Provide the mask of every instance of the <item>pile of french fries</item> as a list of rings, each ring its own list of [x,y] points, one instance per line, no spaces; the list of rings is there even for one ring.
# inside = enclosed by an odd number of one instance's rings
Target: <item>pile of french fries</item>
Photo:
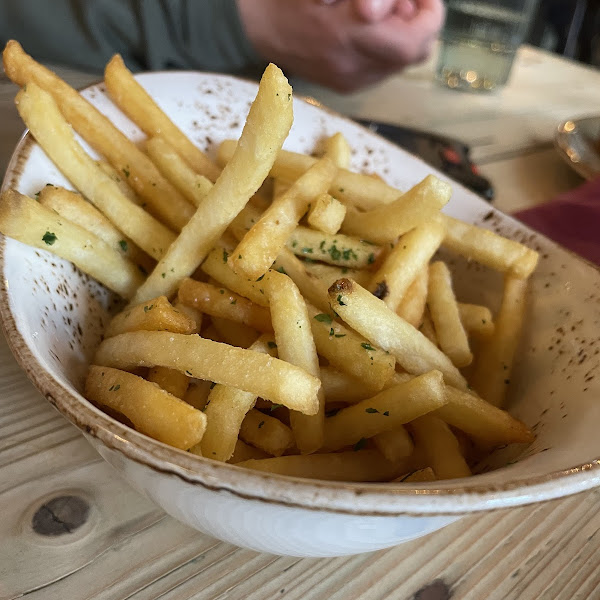
[[[528,279],[537,264],[537,253],[523,245],[440,213],[451,197],[450,185],[430,175],[403,194],[376,176],[349,171],[350,147],[341,133],[325,140],[323,155],[316,158],[281,150],[293,121],[291,86],[276,65],[266,69],[240,138],[221,143],[216,164],[185,136],[138,83],[117,55],[106,65],[105,84],[112,99],[148,136],[143,146],[135,145],[88,101],[11,41],[2,53],[6,75],[22,88],[15,99],[18,111],[33,136],[77,192],[47,184],[34,199],[8,189],[0,200],[0,232],[69,260],[130,303],[110,321],[86,379],[85,397],[141,432],[186,452],[258,470],[300,477],[348,481],[426,481],[469,476],[481,453],[500,445],[532,442],[532,431],[502,408],[525,312]],[[434,256],[440,247],[499,271],[505,277],[501,308],[494,317],[488,307],[457,302],[449,268]],[[103,158],[97,162],[81,147],[73,129]]]

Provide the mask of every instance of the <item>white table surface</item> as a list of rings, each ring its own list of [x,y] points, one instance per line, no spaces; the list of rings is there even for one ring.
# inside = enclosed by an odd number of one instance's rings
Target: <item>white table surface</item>
[[[79,433],[46,403],[21,372],[2,338],[0,343],[0,600],[25,595],[32,600],[73,599],[275,599],[389,600],[496,599],[600,599],[600,490],[528,507],[467,517],[438,532],[390,550],[338,559],[302,559],[275,557],[237,548],[188,529],[163,513],[117,478],[116,473],[100,459]],[[432,81],[432,62],[413,69],[370,90],[344,97],[308,84],[297,84],[296,90],[346,114],[395,122],[458,137],[473,146],[472,156],[496,187],[496,206],[508,211],[535,205],[582,183],[552,150],[553,131],[560,120],[596,113],[600,96],[600,73],[526,46],[519,53],[510,85],[494,95],[471,95],[443,89]],[[73,493],[91,500],[90,522],[75,533],[50,539],[31,532],[31,515],[51,496]],[[0,77],[0,173],[6,166],[11,152],[23,129],[12,103],[16,88]],[[98,80],[98,76],[60,69],[60,74],[76,87]]]

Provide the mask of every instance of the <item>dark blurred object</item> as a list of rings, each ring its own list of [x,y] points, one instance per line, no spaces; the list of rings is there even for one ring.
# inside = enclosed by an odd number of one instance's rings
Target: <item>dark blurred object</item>
[[[538,12],[529,35],[528,42],[540,47],[589,64],[600,66],[600,0],[541,0],[538,7]]]
[[[493,200],[494,191],[490,182],[479,174],[476,166],[469,158],[470,149],[467,145],[459,141],[430,133],[409,128],[370,120],[355,119],[360,123],[376,133],[416,155],[433,167],[445,173],[450,177],[489,201]]]

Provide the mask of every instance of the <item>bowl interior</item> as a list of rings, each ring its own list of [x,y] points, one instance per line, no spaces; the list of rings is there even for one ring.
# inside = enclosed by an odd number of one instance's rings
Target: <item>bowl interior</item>
[[[482,494],[500,489],[506,490],[547,480],[565,480],[569,473],[580,473],[600,458],[600,437],[596,434],[600,417],[600,274],[596,268],[491,207],[456,183],[446,212],[530,245],[541,253],[540,265],[532,278],[525,328],[509,390],[511,412],[534,429],[538,439],[531,445],[498,449],[479,466],[480,475],[460,482],[461,489]],[[75,396],[87,419],[98,419],[98,413],[80,394],[87,367],[100,340],[105,323],[119,302],[113,295],[63,259],[6,238],[2,244],[1,266],[5,285],[0,295],[3,323],[12,346],[26,370],[43,392],[51,380]],[[257,85],[229,77],[187,72],[139,75],[139,80],[190,139],[212,155],[222,140],[239,136]],[[352,122],[304,101],[295,99],[295,122],[284,148],[307,153],[313,152],[323,138],[341,130],[353,148],[352,169],[377,173],[399,188],[405,190],[433,171],[428,165]],[[32,196],[47,183],[69,186],[67,181],[28,135],[17,148],[3,184]],[[495,310],[499,304],[502,276],[476,264],[444,254],[455,276],[456,293],[460,301],[485,303]],[[114,106],[100,83],[82,93],[134,141],[144,140],[144,134]],[[167,461],[179,461],[200,478],[207,462],[168,448],[149,440],[154,453]],[[419,485],[436,496],[456,489],[456,482]],[[355,485],[388,494],[411,486]],[[237,473],[241,470],[223,464],[218,468]],[[598,481],[597,463],[591,472]],[[119,425],[106,416],[102,422]]]

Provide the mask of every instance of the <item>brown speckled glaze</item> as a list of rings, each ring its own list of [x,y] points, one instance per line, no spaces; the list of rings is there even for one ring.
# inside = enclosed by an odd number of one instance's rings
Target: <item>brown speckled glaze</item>
[[[454,196],[446,212],[524,242],[541,252],[540,266],[532,279],[526,328],[510,386],[511,410],[536,430],[538,438],[530,447],[516,446],[498,450],[480,467],[482,474],[468,480],[422,484],[344,484],[295,479],[246,470],[189,455],[156,442],[111,419],[81,397],[82,380],[105,323],[117,302],[114,296],[70,264],[50,254],[5,238],[0,241],[0,264],[3,276],[0,303],[3,330],[18,361],[38,388],[54,406],[96,442],[101,454],[113,452],[168,476],[208,490],[225,490],[238,497],[288,506],[353,515],[457,514],[537,501],[579,491],[600,483],[600,440],[593,425],[600,422],[600,273],[594,268],[482,202],[459,185],[454,184]],[[227,77],[194,73],[139,75],[139,80],[183,131],[211,155],[222,140],[239,136],[255,88],[255,84]],[[311,104],[295,100],[295,124],[285,148],[310,154],[323,138],[341,130],[353,145],[352,168],[364,172],[380,174],[399,189],[407,189],[431,171],[425,164],[355,124]],[[29,136],[25,136],[16,150],[3,185],[33,196],[46,183],[69,185]],[[502,277],[477,264],[444,255],[454,273],[460,301],[483,302],[497,309]],[[102,84],[83,93],[135,142],[145,137],[107,98]]]

